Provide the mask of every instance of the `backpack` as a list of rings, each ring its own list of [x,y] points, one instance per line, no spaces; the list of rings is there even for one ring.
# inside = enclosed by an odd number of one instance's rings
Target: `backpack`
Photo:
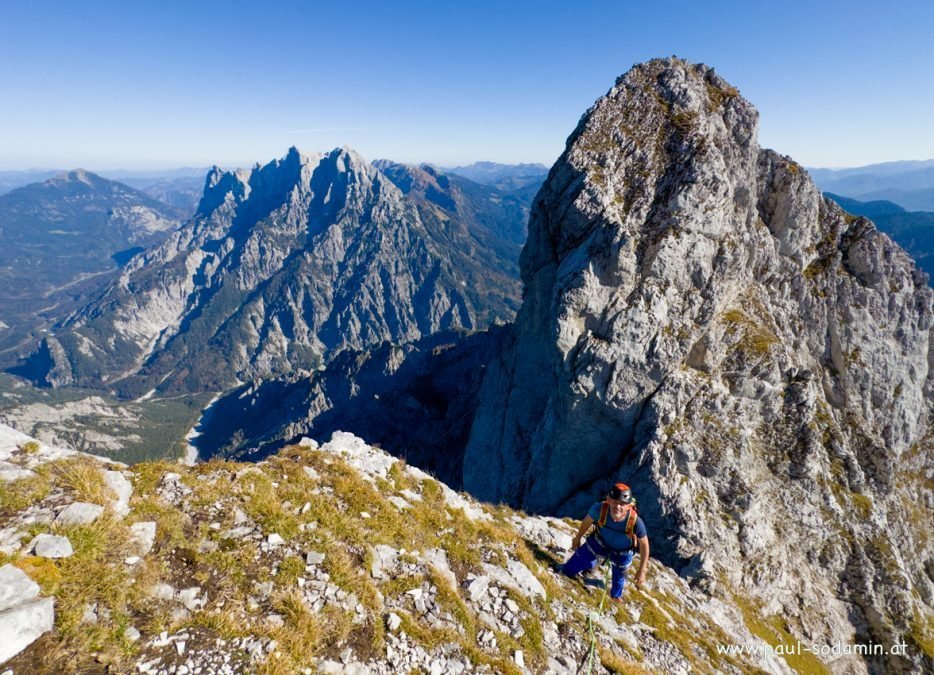
[[[626,505],[627,509],[627,519],[625,533],[631,542],[631,547],[634,551],[637,547],[637,542],[634,530],[638,519],[638,515],[635,500]],[[600,534],[601,527],[604,527],[609,516],[610,504],[605,499],[601,506],[600,518],[594,523],[596,535],[601,544],[605,546],[605,542]]]

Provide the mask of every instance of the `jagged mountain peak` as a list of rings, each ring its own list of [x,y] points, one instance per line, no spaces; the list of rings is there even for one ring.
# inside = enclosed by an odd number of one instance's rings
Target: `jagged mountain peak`
[[[207,174],[203,194],[196,211],[195,216],[206,216],[229,198],[236,202],[241,202],[249,196],[251,171],[240,169],[232,171],[226,171],[215,165]]]
[[[204,193],[196,215],[206,216],[227,201],[236,204],[249,200],[258,208],[270,210],[289,200],[291,194],[331,193],[336,186],[341,193],[348,185],[355,184],[368,192],[374,180],[378,180],[378,171],[353,149],[345,146],[323,153],[305,153],[292,145],[282,158],[274,159],[265,164],[256,164],[252,169],[244,170],[225,171],[216,166],[207,174]]]
[[[421,196],[433,201],[439,201],[442,207],[456,210],[456,204],[451,191],[456,189],[452,185],[449,177],[430,164],[424,164],[418,165],[399,163],[388,160],[379,160],[373,165],[406,195],[413,194]]]
[[[421,170],[430,175],[435,177],[443,175],[443,172],[436,166],[432,164],[428,163],[423,163],[418,166]]]
[[[104,180],[103,178],[93,173],[82,168],[77,168],[77,169],[61,174],[61,175],[49,180],[56,181],[76,181],[92,185],[96,182]]]
[[[458,213],[426,210],[350,147],[340,147],[324,153],[306,154],[293,147],[282,157],[248,170],[224,171],[215,166],[206,177],[204,193],[197,214],[164,245],[139,256],[101,298],[70,317],[64,329],[49,337],[31,360],[43,380],[56,385],[72,381],[77,367],[83,380],[98,386],[116,386],[121,394],[141,395],[153,386],[220,390],[245,378],[316,367],[341,349],[376,344],[385,340],[412,339],[440,330],[474,328],[495,318],[511,317],[516,303],[515,244],[501,245],[489,231],[470,232]],[[106,334],[119,334],[117,341],[102,338]]]
[[[698,174],[698,166],[707,166],[715,176],[725,176],[728,165],[741,166],[746,173],[755,172],[759,149],[756,138],[759,113],[711,68],[668,57],[635,66],[585,113],[552,171],[565,172],[581,179],[581,184],[563,180],[555,181],[580,191],[578,198],[582,214],[602,212],[613,226],[628,220],[633,223],[645,222],[649,208],[660,207],[674,212],[685,211],[690,204],[676,202],[686,199],[692,177]],[[558,256],[565,246],[572,246],[586,223],[586,217],[580,223],[564,221],[559,233],[544,223],[557,247],[553,253]],[[717,178],[721,198],[730,198],[728,181]]]

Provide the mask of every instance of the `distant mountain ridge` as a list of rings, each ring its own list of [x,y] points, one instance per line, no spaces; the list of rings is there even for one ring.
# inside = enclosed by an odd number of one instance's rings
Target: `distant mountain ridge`
[[[934,159],[918,161],[901,161],[840,169],[809,169],[809,173],[822,190],[862,201],[890,200],[910,211],[923,211],[934,212]]]
[[[869,218],[883,231],[908,252],[920,268],[929,275],[929,284],[934,283],[934,213],[908,211],[894,202],[885,200],[865,202],[840,196],[829,192],[823,193],[850,213]]]
[[[824,195],[832,199],[839,205],[846,210],[851,213],[869,218],[874,218],[880,216],[891,215],[899,213],[907,213],[906,209],[894,202],[887,200],[861,201],[839,195],[829,192],[825,192]]]
[[[202,195],[207,169],[200,176],[182,176],[156,179],[148,178],[125,178],[126,183],[167,204],[182,211],[188,216],[194,213]]]
[[[7,328],[0,331],[0,350],[17,347],[33,332],[66,316],[98,289],[135,253],[162,241],[181,223],[185,213],[128,186],[81,169],[77,169],[0,195],[0,310]]]
[[[44,181],[63,173],[68,173],[63,169],[27,169],[29,170],[9,171],[0,171],[0,195],[6,194],[12,190],[27,185]]]
[[[124,397],[138,397],[153,389],[168,392],[219,391],[246,379],[317,367],[341,349],[371,346],[386,340],[408,340],[445,329],[475,329],[492,321],[510,319],[518,305],[518,280],[507,273],[518,255],[518,245],[513,245],[511,262],[496,246],[492,233],[458,219],[456,212],[414,196],[410,199],[385,175],[349,148],[307,155],[292,147],[284,158],[246,171],[211,170],[195,216],[163,244],[136,258],[96,300],[81,310],[46,339],[20,372],[44,383],[58,386],[72,384],[110,390]]]
[[[808,171],[815,180],[828,178],[827,176],[841,178],[866,175],[889,176],[897,176],[934,169],[934,159],[926,160],[899,160],[852,167],[830,168],[808,167]]]
[[[481,184],[493,186],[505,191],[521,189],[530,185],[540,186],[548,172],[548,167],[542,164],[535,163],[503,164],[487,161],[479,161],[469,165],[443,169],[443,171],[461,176]]]
[[[204,179],[211,167],[197,168],[183,168],[164,170],[118,170],[92,171],[97,175],[135,188],[155,199],[183,211],[186,217],[191,215],[196,207],[203,189]],[[41,182],[67,172],[66,170],[36,169],[37,170],[0,171],[0,195],[6,194],[14,189]]]

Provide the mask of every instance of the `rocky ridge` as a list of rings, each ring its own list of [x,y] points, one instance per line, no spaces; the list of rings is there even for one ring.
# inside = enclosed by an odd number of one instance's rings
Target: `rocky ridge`
[[[753,605],[715,600],[690,588],[672,570],[653,564],[646,588],[627,588],[626,602],[600,609],[602,579],[573,582],[552,573],[554,564],[566,556],[575,524],[479,503],[351,435],[337,432],[323,447],[307,439],[257,464],[214,461],[192,467],[149,462],[129,468],[89,456],[46,446],[0,426],[0,573],[22,597],[3,604],[36,603],[37,583],[46,609],[54,605],[54,629],[48,612],[37,617],[17,655],[3,652],[3,672],[21,673],[99,670],[142,673],[325,672],[392,673],[413,669],[434,673],[504,672],[575,673],[590,654],[587,621],[594,612],[594,669],[612,672],[791,672],[785,661],[773,654],[752,658],[717,654],[717,644],[779,642],[784,634],[760,622]],[[0,610],[0,627],[11,618]],[[792,666],[816,665],[807,659]]]
[[[849,213],[870,218],[880,230],[888,235],[906,251],[920,268],[928,275],[930,285],[934,271],[934,212],[908,211],[891,201],[872,201],[866,202],[840,196],[826,191],[825,195],[833,200]]]
[[[27,371],[38,381],[57,386],[76,385],[107,389],[128,397],[138,397],[154,389],[165,392],[219,391],[242,380],[315,367],[343,348],[361,348],[389,340],[409,340],[444,329],[473,329],[496,316],[495,308],[487,313],[460,270],[478,272],[479,263],[453,245],[446,233],[423,221],[418,208],[384,175],[349,148],[310,156],[292,148],[284,158],[249,171],[225,172],[215,168],[209,175],[197,214],[164,244],[135,259],[99,298],[69,319],[32,357]],[[508,297],[517,292],[514,280],[501,287],[488,280],[486,295],[498,296],[508,319]]]
[[[393,182],[416,207],[425,226],[446,240],[448,249],[462,252],[460,272],[465,282],[464,289],[478,313],[478,324],[485,326],[514,316],[518,308],[521,290],[518,278],[518,257],[525,240],[530,198],[519,198],[514,194],[479,184],[452,174],[447,174],[430,165],[414,166],[376,159],[373,165]],[[504,288],[510,289],[510,293],[502,294]]]

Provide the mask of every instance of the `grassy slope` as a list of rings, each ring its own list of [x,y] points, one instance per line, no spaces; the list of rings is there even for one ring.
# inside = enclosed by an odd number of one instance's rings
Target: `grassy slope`
[[[151,654],[144,651],[147,637],[188,628],[195,642],[251,636],[277,640],[277,655],[256,666],[261,672],[296,673],[319,657],[335,658],[349,645],[359,659],[381,659],[386,649],[388,608],[402,618],[402,630],[428,653],[446,647],[498,672],[519,673],[512,656],[522,649],[528,668],[542,670],[548,655],[542,636],[548,624],[562,635],[579,635],[577,652],[566,655],[578,661],[586,656],[587,614],[600,607],[600,589],[553,575],[556,554],[521,535],[514,524],[525,515],[504,507],[481,506],[488,519],[472,519],[450,504],[443,485],[395,459],[385,478],[369,480],[332,452],[292,446],[258,465],[216,460],[190,468],[166,462],[148,462],[134,466],[132,512],[123,522],[109,515],[90,526],[66,528],[33,523],[28,534],[50,531],[67,535],[75,546],[75,556],[57,561],[17,554],[0,556],[0,565],[11,561],[32,576],[47,594],[56,595],[56,628],[8,664],[74,672],[109,664],[118,671]],[[626,604],[605,610],[611,622],[641,626],[638,640],[611,639],[599,629],[597,655],[606,671],[621,673],[653,672],[659,653],[693,672],[756,672],[753,664],[717,654],[716,645],[736,641],[705,614],[673,572],[655,565],[647,588],[628,587]],[[477,635],[483,628],[477,608],[467,601],[467,575],[483,573],[483,562],[504,566],[509,559],[522,562],[546,589],[546,599],[506,591],[520,609],[521,638],[498,632],[494,644],[479,645]],[[35,477],[0,486],[0,526],[7,526],[16,512],[29,505],[62,503],[65,498],[106,504],[108,494],[92,459],[74,458],[41,465]],[[366,612],[362,622],[335,604],[313,614],[302,600],[299,580],[313,572],[302,557],[308,549],[324,553],[323,570],[330,582],[359,598]],[[181,588],[198,585],[207,593],[208,604],[186,617],[172,617],[169,604],[153,600],[146,591],[160,581]],[[132,522],[156,521],[157,545],[137,566],[126,566],[123,559],[132,552],[128,527]],[[430,584],[451,622],[430,626],[412,607],[406,592]],[[369,574],[376,544],[407,550],[408,570],[382,580]],[[419,551],[443,548],[458,582],[455,587],[437,567],[419,563]],[[235,526],[236,511],[241,509],[262,537],[230,539],[221,534]],[[179,473],[184,505],[168,503],[160,491],[167,473]],[[93,603],[110,614],[93,625],[80,622],[85,608]],[[266,534],[279,533],[287,544],[270,550],[262,546]],[[133,644],[124,632],[131,625],[141,630],[143,639]],[[257,584],[268,582],[273,590],[265,599],[256,599]],[[263,620],[269,612],[285,618],[284,627]],[[550,525],[571,534],[574,524],[552,521]],[[406,498],[411,505],[401,510],[390,498]],[[370,518],[350,516],[365,511]]]

